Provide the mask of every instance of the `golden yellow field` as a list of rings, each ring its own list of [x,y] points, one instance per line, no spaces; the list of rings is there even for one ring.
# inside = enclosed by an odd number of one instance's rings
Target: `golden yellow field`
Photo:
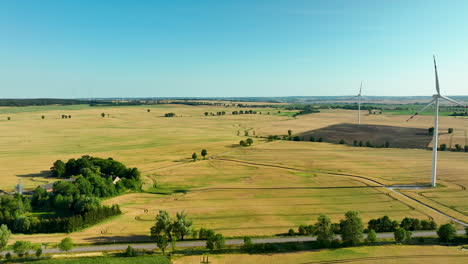
[[[435,246],[412,246],[406,245],[402,246],[394,245],[392,246],[366,247],[335,249],[292,253],[260,254],[241,254],[209,255],[209,261],[213,264],[248,263],[266,264],[299,263],[307,264],[318,263],[356,263],[360,264],[377,263],[385,264],[402,263],[427,264],[460,264],[468,262],[468,251],[464,251],[459,247]],[[175,264],[182,263],[192,264],[199,263],[203,258],[197,255],[177,258],[174,261]]]
[[[118,203],[125,214],[87,229],[69,235],[77,242],[91,242],[136,239],[141,240],[148,239],[149,229],[158,210],[167,208],[171,213],[184,210],[194,219],[196,228],[207,227],[229,236],[254,235],[270,235],[284,232],[301,224],[313,223],[319,214],[326,213],[337,222],[347,210],[360,210],[365,221],[386,214],[398,220],[408,216],[424,219],[433,218],[441,224],[449,219],[417,204],[413,201],[377,185],[369,180],[375,180],[385,185],[398,184],[427,184],[430,179],[431,151],[417,149],[397,149],[359,148],[326,143],[279,141],[266,143],[264,139],[255,137],[274,134],[285,135],[290,128],[295,134],[335,124],[354,122],[357,111],[330,110],[295,118],[278,115],[271,109],[253,109],[263,114],[251,115],[230,115],[234,108],[203,106],[160,105],[148,107],[105,107],[93,108],[84,106],[32,108],[28,111],[8,113],[7,109],[2,109],[2,116],[12,116],[10,122],[3,118],[0,122],[1,190],[12,190],[20,175],[27,190],[52,179],[44,177],[52,163],[57,159],[65,160],[83,155],[110,157],[141,170],[145,179],[145,193],[133,193],[105,200],[106,204]],[[439,163],[439,183],[443,186],[433,190],[403,191],[460,220],[468,221],[467,195],[468,153],[441,152]],[[377,115],[363,116],[362,123],[421,128],[426,129],[433,124],[431,116],[421,116],[408,123],[405,116]],[[468,118],[440,117],[441,132],[452,126],[457,135],[468,129]],[[15,235],[12,240],[20,238],[38,242],[57,242],[64,234],[40,234],[36,235]],[[203,148],[207,149],[210,157],[205,161],[190,162],[192,152],[200,153]],[[254,146],[242,148],[238,145],[246,130],[254,139]],[[226,116],[205,116],[204,112],[227,111]],[[179,117],[167,118],[161,116],[172,111]],[[71,114],[73,119],[59,119],[60,114]],[[441,135],[441,142],[448,142],[449,135]],[[110,117],[101,118],[102,112],[109,113]]]

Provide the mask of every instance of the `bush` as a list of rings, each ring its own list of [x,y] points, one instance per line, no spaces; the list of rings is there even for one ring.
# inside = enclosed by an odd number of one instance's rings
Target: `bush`
[[[445,144],[441,144],[439,150],[441,151],[445,151],[447,149],[447,145]]]
[[[73,247],[74,245],[72,239],[69,237],[65,237],[67,238],[62,239],[58,246],[58,248],[62,251],[69,251],[74,248]]]
[[[13,252],[19,256],[19,257],[23,257],[27,252],[29,250],[32,248],[32,245],[30,241],[23,241],[19,240],[15,242],[13,246]]]
[[[452,128],[448,128],[448,133],[453,133],[454,131],[454,129]]]
[[[448,224],[441,225],[437,231],[437,234],[442,242],[447,242],[452,241],[456,234],[456,229],[454,224],[452,223],[446,223]]]
[[[289,229],[288,231],[288,235],[290,236],[294,236],[295,235],[295,231],[293,229]]]
[[[42,248],[38,248],[35,253],[36,257],[39,258],[42,254]]]
[[[132,246],[129,245],[126,250],[124,254],[127,257],[133,257],[137,256],[137,253]]]
[[[410,240],[411,238],[412,233],[411,232],[399,227],[394,232],[394,238],[396,242],[401,243],[401,242]]]
[[[366,240],[366,242],[370,244],[374,244],[377,240],[377,236],[375,231],[372,229],[370,230],[369,230]]]

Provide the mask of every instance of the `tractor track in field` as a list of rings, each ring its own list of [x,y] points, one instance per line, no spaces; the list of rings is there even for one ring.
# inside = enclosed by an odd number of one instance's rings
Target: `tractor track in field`
[[[391,192],[402,196],[413,201],[422,206],[438,214],[448,218],[453,221],[465,227],[468,226],[468,223],[461,220],[453,217],[433,207],[410,196],[396,190],[398,187],[387,186],[381,183],[376,180],[363,176],[354,175],[350,174],[314,171],[303,169],[294,168],[285,166],[270,164],[266,164],[239,160],[224,158],[216,158],[216,160],[221,160],[231,162],[235,162],[243,164],[258,166],[269,167],[289,170],[302,172],[323,174],[337,176],[352,178],[357,180],[365,184],[369,187],[381,187],[385,188]],[[378,186],[372,186],[361,180],[370,181]],[[399,201],[410,207],[414,209],[415,208],[399,199]],[[423,212],[422,213],[429,216]]]

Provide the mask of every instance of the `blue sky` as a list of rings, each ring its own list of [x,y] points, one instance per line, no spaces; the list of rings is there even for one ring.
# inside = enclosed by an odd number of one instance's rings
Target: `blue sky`
[[[106,97],[169,96],[289,96],[349,95],[357,92],[360,81],[364,81],[364,95],[431,95],[434,91],[432,53],[437,55],[442,92],[448,95],[468,95],[468,1],[402,1],[398,0],[366,1],[331,0],[323,1],[268,0],[206,1],[132,1],[106,0],[94,1],[2,0],[0,4],[0,98],[37,97]]]

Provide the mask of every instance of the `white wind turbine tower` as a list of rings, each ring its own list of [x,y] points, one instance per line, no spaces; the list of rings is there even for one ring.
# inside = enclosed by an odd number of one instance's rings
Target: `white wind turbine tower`
[[[361,123],[360,113],[361,103],[361,99],[362,95],[361,97],[362,87],[362,83],[361,81],[360,90],[359,88],[359,93],[356,97],[358,98],[358,125],[362,124]]]
[[[434,94],[432,99],[429,104],[424,107],[419,111],[412,116],[406,121],[410,120],[423,111],[435,103],[434,116],[434,122],[433,143],[433,147],[432,170],[432,179],[431,183],[432,187],[436,187],[437,164],[437,159],[438,137],[438,125],[439,103],[441,99],[443,99],[456,104],[463,106],[463,105],[447,97],[443,96],[440,92],[438,75],[437,70],[436,60],[434,55],[435,81],[437,94]]]

